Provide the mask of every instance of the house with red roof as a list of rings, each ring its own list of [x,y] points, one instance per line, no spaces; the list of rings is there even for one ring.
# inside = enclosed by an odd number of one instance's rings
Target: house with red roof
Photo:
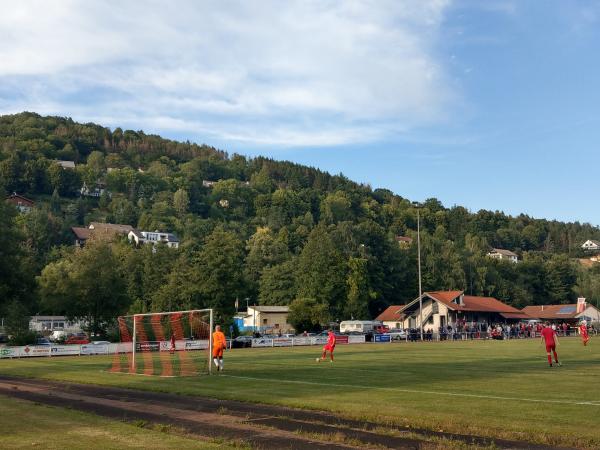
[[[527,314],[492,297],[471,296],[465,295],[463,291],[457,290],[453,291],[433,291],[423,293],[422,297],[418,297],[403,307],[398,313],[404,314],[403,328],[420,328],[420,316],[419,300],[422,299],[422,317],[424,330],[432,329],[435,333],[439,327],[453,326],[459,323],[469,323],[473,322],[489,324],[511,322],[530,319]]]
[[[600,310],[583,299],[583,301],[577,304],[542,305],[534,305],[523,308],[522,311],[534,319],[560,323],[565,322],[571,324],[575,324],[583,320],[590,322],[600,322]]]
[[[375,320],[383,322],[381,323],[391,329],[403,329],[403,324],[404,314],[400,312],[405,305],[391,305],[378,315]]]
[[[15,192],[7,197],[6,200],[7,202],[12,204],[22,213],[29,213],[35,207],[35,202],[25,197],[20,195]]]

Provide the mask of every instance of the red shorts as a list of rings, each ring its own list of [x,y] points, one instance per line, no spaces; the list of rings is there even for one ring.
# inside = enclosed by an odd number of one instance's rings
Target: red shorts
[[[333,352],[335,348],[335,344],[334,346],[328,345],[326,345],[323,347],[323,351],[326,351]]]
[[[546,352],[549,353],[556,350],[556,345],[554,344],[547,344],[546,347]]]

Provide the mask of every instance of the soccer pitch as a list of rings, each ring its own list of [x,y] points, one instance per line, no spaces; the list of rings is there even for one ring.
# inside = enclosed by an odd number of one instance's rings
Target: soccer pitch
[[[545,351],[537,340],[497,341],[469,341],[422,343],[343,345],[336,347],[335,362],[315,362],[321,347],[242,349],[225,352],[225,373],[211,376],[162,378],[108,373],[111,357],[82,357],[36,358],[0,361],[0,374],[124,387],[181,394],[214,397],[335,412],[346,417],[448,432],[587,448],[600,448],[599,416],[600,412],[600,355],[593,344],[584,348],[578,338],[561,339],[558,351],[563,367],[547,367]]]

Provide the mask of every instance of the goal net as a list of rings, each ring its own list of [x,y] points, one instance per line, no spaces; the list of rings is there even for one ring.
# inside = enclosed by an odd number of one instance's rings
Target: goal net
[[[212,340],[211,335],[213,316],[212,309],[139,314],[118,317],[118,324],[120,336],[120,343],[113,359],[110,371],[117,372],[169,377],[174,376],[188,376],[211,372],[211,360]]]

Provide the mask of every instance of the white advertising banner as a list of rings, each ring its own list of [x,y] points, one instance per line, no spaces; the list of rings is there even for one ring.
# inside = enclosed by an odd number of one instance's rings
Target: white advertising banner
[[[81,345],[80,354],[83,355],[106,354],[110,353],[109,352],[109,344],[84,344],[86,345]]]
[[[293,344],[293,339],[291,338],[274,338],[273,341],[273,346],[275,347],[279,347],[292,346]]]
[[[294,337],[293,340],[293,346],[298,346],[311,345],[311,338],[309,337]]]
[[[191,341],[180,341],[185,343],[184,347],[186,351],[187,350],[203,350],[208,348],[209,346],[209,341],[207,340],[193,340]],[[177,344],[176,342],[176,348],[179,349],[179,340]]]
[[[57,356],[76,355],[80,355],[80,345],[52,345],[50,352],[50,356]]]
[[[361,343],[365,343],[365,336],[363,335],[349,335],[348,338],[348,343],[350,344]]]
[[[311,337],[311,344],[314,345],[323,345],[327,343],[328,336],[317,336],[315,337]]]
[[[262,338],[254,338],[256,339],[252,339],[252,347],[272,347],[273,345],[273,341],[272,339]]]

